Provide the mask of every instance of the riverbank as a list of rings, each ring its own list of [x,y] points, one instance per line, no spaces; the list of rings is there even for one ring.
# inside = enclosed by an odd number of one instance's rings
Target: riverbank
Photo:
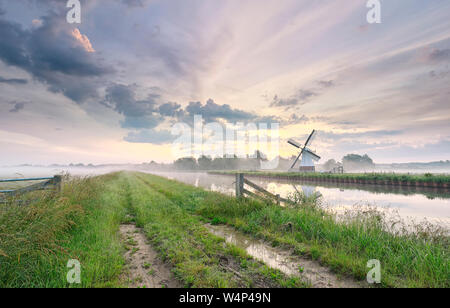
[[[298,181],[306,180],[306,181],[330,183],[359,184],[392,186],[409,187],[418,187],[444,189],[450,189],[450,175],[441,175],[425,174],[421,175],[411,174],[372,173],[339,174],[319,173],[282,172],[247,171],[212,171],[208,174],[217,175],[234,175],[237,173],[242,173],[247,176],[271,179]]]

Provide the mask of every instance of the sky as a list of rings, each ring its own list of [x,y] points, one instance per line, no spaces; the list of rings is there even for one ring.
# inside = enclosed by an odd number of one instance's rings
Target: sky
[[[302,143],[314,128],[318,133],[311,147],[325,160],[332,158],[339,160],[347,153],[368,154],[377,163],[450,160],[450,0],[417,0],[381,1],[381,23],[368,24],[366,0],[230,0],[222,1],[174,0],[81,0],[81,23],[67,23],[67,0],[0,0],[0,165],[70,163],[114,163],[169,162],[177,158],[172,148],[172,127],[177,123],[191,123],[194,115],[201,115],[205,123],[218,122],[222,124],[251,123],[280,123],[280,155],[287,157],[296,154],[296,149],[285,142],[291,137]]]

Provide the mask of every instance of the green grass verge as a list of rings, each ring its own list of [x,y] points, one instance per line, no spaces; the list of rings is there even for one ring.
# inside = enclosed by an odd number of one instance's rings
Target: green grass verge
[[[27,196],[29,200],[25,206],[18,206],[14,203],[0,205],[0,287],[116,287],[122,285],[119,279],[124,261],[122,256],[123,250],[117,231],[126,211],[120,201],[121,189],[116,174],[97,178],[67,180],[61,194],[47,193],[38,193]],[[69,259],[77,259],[81,264],[81,284],[68,285],[66,277],[68,272],[67,263]]]
[[[378,259],[382,263],[382,286],[389,287],[450,287],[449,237],[419,228],[416,232],[397,234],[386,232],[386,223],[378,213],[359,213],[345,222],[337,222],[334,216],[318,207],[306,205],[295,208],[284,208],[268,203],[244,199],[240,200],[217,193],[207,191],[157,176],[137,174],[143,181],[182,209],[193,214],[198,214],[212,222],[225,223],[256,237],[265,239],[276,245],[282,245],[292,248],[298,254],[317,259],[341,275],[350,275],[359,280],[365,279],[368,270],[366,266],[369,259]],[[292,232],[286,232],[285,227],[289,222],[293,228]]]

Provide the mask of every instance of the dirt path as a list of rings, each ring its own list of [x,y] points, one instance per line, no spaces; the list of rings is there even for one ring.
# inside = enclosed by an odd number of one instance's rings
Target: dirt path
[[[272,247],[266,243],[249,237],[227,226],[218,226],[206,225],[210,232],[225,239],[226,241],[246,250],[248,254],[272,267],[279,270],[288,275],[300,276],[310,283],[313,288],[357,288],[369,286],[363,282],[359,282],[349,278],[340,278],[328,268],[321,265],[319,262],[293,255],[290,251]]]
[[[170,270],[170,267],[160,260],[155,250],[151,247],[142,231],[132,224],[125,225],[121,225],[120,230],[121,236],[127,248],[127,251],[125,255],[127,263],[127,271],[129,287],[134,288],[139,288],[143,287],[150,288],[178,288],[183,286],[174,277]]]

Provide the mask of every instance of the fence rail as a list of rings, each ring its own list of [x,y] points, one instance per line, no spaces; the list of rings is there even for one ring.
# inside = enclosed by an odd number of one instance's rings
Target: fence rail
[[[236,176],[236,197],[240,198],[246,195],[251,197],[260,199],[263,198],[270,199],[277,202],[278,205],[282,202],[288,204],[294,204],[294,202],[290,200],[283,198],[278,194],[276,195],[271,193],[265,189],[261,187],[247,179],[246,180],[243,173],[237,173]],[[255,190],[261,194],[252,192],[246,189],[245,186],[246,184]]]
[[[0,179],[0,183],[22,182],[37,181],[44,181],[39,183],[28,186],[12,190],[0,190],[0,195],[2,194],[8,196],[14,196],[22,194],[33,191],[54,189],[58,191],[60,190],[62,181],[62,177],[59,175],[52,177],[27,178],[13,179]]]

